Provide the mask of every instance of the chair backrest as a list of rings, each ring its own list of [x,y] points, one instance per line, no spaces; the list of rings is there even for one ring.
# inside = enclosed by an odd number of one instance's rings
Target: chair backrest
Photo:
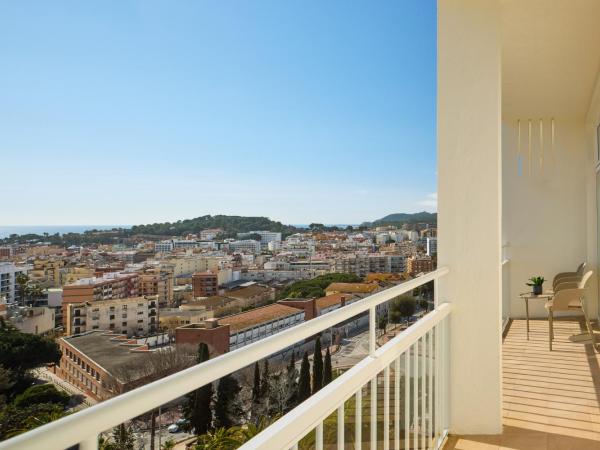
[[[558,289],[552,301],[552,311],[566,311],[570,309],[569,307],[572,301],[581,301],[585,313],[585,303],[584,305],[585,290],[588,282],[593,274],[593,271],[587,271],[578,282],[561,283],[559,291]]]
[[[587,284],[587,283],[593,274],[593,271],[589,270],[591,271],[587,271],[582,277],[578,284],[578,288],[583,289],[585,289]]]

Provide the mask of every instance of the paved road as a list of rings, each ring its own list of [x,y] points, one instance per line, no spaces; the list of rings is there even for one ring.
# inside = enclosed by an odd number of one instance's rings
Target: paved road
[[[362,360],[369,352],[369,335],[368,331],[366,331],[354,336],[342,339],[341,345],[341,349],[332,356],[332,362],[333,368],[353,366]]]

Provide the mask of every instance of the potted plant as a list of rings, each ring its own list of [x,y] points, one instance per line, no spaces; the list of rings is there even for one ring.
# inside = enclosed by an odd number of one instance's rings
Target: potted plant
[[[542,293],[542,286],[545,280],[543,277],[537,276],[538,277],[533,277],[528,280],[531,282],[526,283],[527,285],[532,287],[532,291],[534,295],[541,295]]]

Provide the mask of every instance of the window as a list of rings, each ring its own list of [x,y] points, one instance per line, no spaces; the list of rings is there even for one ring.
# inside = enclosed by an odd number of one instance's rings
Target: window
[[[122,321],[122,326],[127,326],[127,322],[125,320],[123,323]]]

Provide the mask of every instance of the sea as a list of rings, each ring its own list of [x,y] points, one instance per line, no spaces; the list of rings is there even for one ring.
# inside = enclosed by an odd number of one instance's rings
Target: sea
[[[45,233],[52,235],[57,233],[61,234],[68,233],[81,233],[85,231],[94,229],[101,230],[109,230],[113,228],[128,228],[130,225],[35,225],[13,226],[0,226],[0,239],[8,237],[12,234],[16,234],[20,235],[27,234],[37,234],[41,235]]]

